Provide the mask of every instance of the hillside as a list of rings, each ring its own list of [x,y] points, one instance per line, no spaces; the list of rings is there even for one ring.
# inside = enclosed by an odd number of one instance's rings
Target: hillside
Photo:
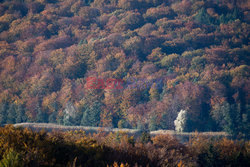
[[[226,131],[235,137],[249,138],[250,132],[250,105],[249,55],[250,3],[246,0],[151,0],[6,0],[0,2],[0,125],[25,122],[54,123],[79,126],[97,126],[156,130],[160,129],[175,130],[175,121],[181,109],[186,112],[185,123],[181,128],[184,132],[203,131]]]

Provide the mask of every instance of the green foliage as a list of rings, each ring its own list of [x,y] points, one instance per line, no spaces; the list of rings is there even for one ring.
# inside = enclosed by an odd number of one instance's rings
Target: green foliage
[[[206,59],[203,57],[196,56],[198,57],[194,57],[191,62],[191,69],[193,69],[197,71],[198,72],[204,71],[203,70],[206,64]]]
[[[24,163],[20,156],[20,154],[16,152],[12,149],[8,150],[7,149],[3,156],[3,158],[0,162],[0,167],[24,167]]]
[[[220,126],[224,130],[230,134],[234,138],[249,138],[249,124],[248,120],[249,110],[248,108],[247,113],[242,113],[242,107],[240,104],[234,105],[235,104],[230,105],[229,103],[225,103],[220,106],[217,105],[214,111],[212,111],[213,117]]]
[[[14,104],[10,104],[10,105],[7,111],[7,119],[6,123],[9,124],[13,124],[17,121],[15,121],[16,117],[16,105]]]
[[[234,8],[234,9],[233,11],[228,13],[224,15],[225,14],[220,15],[219,19],[220,21],[220,23],[226,24],[226,23],[237,20],[238,19],[242,19],[242,15],[239,10],[238,8]]]
[[[159,100],[160,96],[159,91],[155,82],[150,89],[149,92],[151,101],[152,100]]]
[[[81,125],[86,126],[98,126],[100,122],[100,118],[101,108],[102,105],[98,102],[95,102],[92,106],[86,107],[86,108],[83,112],[82,118],[81,121]]]
[[[6,123],[6,121],[7,117],[6,119],[7,113],[7,105],[5,103],[1,103],[0,106],[0,125],[2,125]]]
[[[166,56],[161,60],[161,64],[164,68],[165,67],[169,68],[175,66],[173,65],[177,64],[178,60],[180,56],[181,55],[175,54],[171,54]]]
[[[56,112],[55,111],[53,112],[49,115],[48,122],[51,123],[57,123],[56,118]]]
[[[47,114],[43,111],[41,110],[40,106],[37,106],[36,110],[37,112],[36,118],[36,122],[42,123],[47,122]]]
[[[24,109],[24,106],[20,105],[17,106],[16,115],[16,121],[14,122],[19,123],[26,122],[27,121],[27,117]]]
[[[158,127],[157,120],[156,116],[152,116],[154,117],[150,118],[149,125],[149,129],[150,131],[154,131],[158,129],[157,125]]]
[[[195,21],[196,19],[199,23],[208,25],[213,24],[215,23],[214,19],[210,16],[209,16],[204,8],[200,9],[194,18],[195,18]]]

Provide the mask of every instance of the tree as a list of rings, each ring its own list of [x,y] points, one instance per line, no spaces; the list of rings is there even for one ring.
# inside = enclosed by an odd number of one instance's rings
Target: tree
[[[194,57],[191,62],[191,68],[189,69],[192,69],[198,72],[204,71],[203,70],[206,64],[206,59],[204,57],[196,56],[198,57]]]
[[[90,106],[87,106],[83,113],[82,119],[81,121],[81,125],[86,126],[98,126],[100,122],[100,117],[101,107],[101,103],[99,102],[93,102],[95,103]]]
[[[144,14],[145,19],[149,21],[149,22],[153,22],[157,20],[165,17],[169,17],[172,18],[173,16],[173,11],[167,6],[159,5],[161,6],[159,6],[155,8],[150,8],[147,10],[145,16]]]
[[[2,103],[0,105],[0,125],[2,125],[6,123],[7,115],[7,104],[3,103]]]
[[[100,122],[100,107],[101,107],[99,103],[98,105],[98,102],[93,105],[86,108],[86,109],[83,113],[82,119],[81,121],[81,125],[86,126],[98,126]]]
[[[12,124],[16,123],[16,105],[14,104],[10,104],[9,108],[7,112],[7,119],[6,123],[8,124]]]
[[[151,101],[152,100],[159,100],[160,95],[156,84],[155,82],[150,89],[149,92]]]
[[[175,128],[175,129],[177,132],[181,132],[185,131],[187,122],[187,111],[185,110],[181,110],[178,114],[178,115],[175,121],[174,120]]]
[[[20,123],[25,122],[27,121],[27,117],[25,113],[24,106],[20,105],[17,105],[16,114],[16,123]]]
[[[49,116],[48,121],[50,123],[56,123],[57,122],[56,119],[57,114],[56,116],[56,111],[52,112]]]
[[[161,61],[161,65],[164,67],[170,68],[176,65],[178,62],[180,55],[176,54],[172,54],[165,56]]]
[[[224,116],[225,124],[223,125],[223,129],[227,132],[232,135],[233,138],[239,137],[238,136],[240,132],[242,127],[240,125],[240,105],[233,105],[225,104],[225,111],[224,109],[225,118]]]
[[[140,141],[143,143],[146,143],[151,142],[151,138],[150,133],[148,130],[143,130],[140,137]]]
[[[4,154],[3,158],[0,162],[0,166],[3,167],[24,167],[24,163],[22,159],[20,154],[16,152],[11,148],[10,150],[6,150],[5,154]]]
[[[77,110],[73,104],[69,101],[68,101],[64,110],[63,109],[64,113],[63,120],[64,125],[70,126],[75,125],[77,124],[76,120],[77,116]]]
[[[203,8],[199,10],[195,17],[195,18],[199,23],[203,24],[207,24],[207,25],[215,23],[214,22],[214,21],[212,17],[208,15],[205,9]]]
[[[138,7],[138,1],[136,0],[118,0],[118,7],[119,7],[126,10],[131,10]]]
[[[123,119],[119,120],[118,124],[118,128],[129,128],[129,125],[127,121]]]
[[[160,60],[161,58],[166,56],[166,54],[162,52],[162,49],[158,47],[154,49],[153,49],[150,55],[147,56],[147,59],[153,62],[156,62]]]
[[[149,130],[152,131],[157,130],[158,126],[157,128],[157,117],[156,116],[152,116],[150,119],[149,124]]]
[[[218,104],[213,108],[215,109],[211,111],[212,116],[220,127],[225,131],[229,133],[233,138],[248,138],[249,136],[249,121],[247,117],[249,117],[249,113],[245,114],[247,115],[241,113],[242,108],[241,104],[229,104],[228,102],[224,102],[224,103],[220,105]]]
[[[122,18],[120,21],[115,24],[114,29],[117,33],[118,32],[130,29],[131,30],[133,30],[141,26],[143,22],[143,18],[139,12],[135,13],[130,11],[128,12],[127,13],[126,17]]]
[[[37,114],[36,117],[36,122],[40,123],[44,123],[47,122],[47,114],[41,110],[40,106],[38,105],[36,109]]]

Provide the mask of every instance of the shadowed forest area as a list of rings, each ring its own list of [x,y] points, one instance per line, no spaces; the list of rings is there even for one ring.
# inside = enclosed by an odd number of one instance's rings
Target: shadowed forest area
[[[6,167],[9,166],[13,167],[32,166],[30,167],[43,166],[92,166],[126,167],[133,166],[150,166],[154,167],[161,166],[176,166],[180,167],[189,166],[200,166],[204,167],[221,166],[230,166],[245,167],[250,165],[250,155],[249,153],[250,143],[242,140],[235,141],[224,138],[219,140],[201,136],[198,133],[192,137],[188,143],[182,144],[170,135],[159,135],[151,137],[146,133],[142,133],[140,137],[134,138],[133,136],[129,136],[125,133],[113,132],[108,133],[100,132],[87,135],[82,130],[68,131],[67,132],[57,131],[47,132],[43,131],[35,132],[29,129],[15,128],[11,126],[0,127],[0,158],[1,156],[0,166]]]

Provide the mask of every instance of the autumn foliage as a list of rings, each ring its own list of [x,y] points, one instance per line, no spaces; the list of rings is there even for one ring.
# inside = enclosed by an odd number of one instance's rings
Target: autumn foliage
[[[250,131],[249,94],[249,2],[245,0],[223,0],[219,1],[211,0],[144,0],[16,0],[5,0],[0,2],[0,125],[11,124],[19,122],[47,122],[67,125],[100,126],[146,129],[152,130],[161,129],[175,130],[174,121],[181,110],[187,111],[187,120],[185,131],[226,131],[236,138],[249,138]],[[90,76],[102,80],[114,79],[122,82],[123,89],[115,90],[106,90],[99,87],[90,90],[86,88],[86,82]],[[67,104],[72,104],[75,108],[74,115],[66,115]]]
[[[86,135],[82,130],[62,132],[58,131],[46,132],[42,130],[36,132],[29,129],[14,128],[13,126],[0,127],[0,165],[12,164],[12,166],[112,166],[116,167],[121,166],[168,166],[217,166],[221,165],[238,166],[249,166],[249,160],[250,156],[249,151],[249,142],[235,141],[224,138],[208,138],[197,134],[187,143],[181,143],[176,139],[169,135],[157,135],[154,137],[148,137],[146,141],[143,134],[140,136],[129,136],[125,133],[119,132],[109,134],[101,132]]]

